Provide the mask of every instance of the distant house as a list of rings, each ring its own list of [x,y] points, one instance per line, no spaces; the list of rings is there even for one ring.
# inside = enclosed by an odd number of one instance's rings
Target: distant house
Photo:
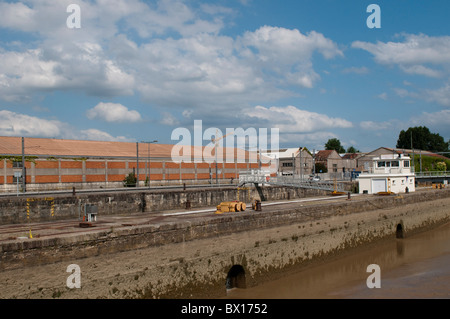
[[[394,149],[385,147],[380,147],[368,153],[367,153],[359,158],[358,157],[358,161],[357,166],[362,167],[364,172],[365,171],[369,171],[372,167],[374,158],[386,155],[391,155],[389,154],[397,155],[402,154],[402,152],[398,152]]]
[[[275,153],[266,153],[262,152],[261,155],[269,157],[273,159],[278,159],[278,163],[279,167],[278,169],[279,175],[286,176],[291,176],[293,175],[300,176],[301,173],[304,176],[310,175],[313,170],[313,159],[312,155],[307,148],[300,147],[298,148],[293,148],[281,149]]]
[[[321,150],[316,153],[315,158],[315,163],[321,163],[327,168],[328,172],[328,173],[332,173],[343,172],[344,164],[343,166],[343,161],[340,155],[334,150]]]
[[[342,160],[343,170],[345,170],[345,172],[359,172],[363,171],[363,167],[359,167],[359,159],[365,155],[366,154],[360,153],[349,153],[341,155]]]
[[[405,155],[411,157],[411,160],[413,155],[429,156],[444,159],[449,159],[443,156],[429,151],[419,150],[403,149],[395,148],[379,147],[377,149],[362,156],[357,159],[357,166],[363,167],[364,171],[368,171],[372,166],[373,158],[388,155]],[[412,165],[413,167],[413,162]]]

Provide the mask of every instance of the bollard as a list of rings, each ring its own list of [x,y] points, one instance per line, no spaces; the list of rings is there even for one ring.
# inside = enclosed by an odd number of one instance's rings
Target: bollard
[[[74,197],[76,193],[75,188],[74,186],[72,190],[72,194]]]
[[[261,201],[259,200],[255,200],[252,205],[252,207],[255,211],[259,211],[263,210],[261,208]]]
[[[347,200],[351,200],[351,194],[352,193],[348,192],[348,196]]]

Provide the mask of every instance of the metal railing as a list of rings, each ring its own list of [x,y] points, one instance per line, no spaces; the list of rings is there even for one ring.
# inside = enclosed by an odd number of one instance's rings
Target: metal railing
[[[386,167],[376,168],[370,167],[366,169],[365,168],[364,173],[373,174],[397,174],[412,173],[413,171],[413,169],[409,168],[390,167]]]
[[[294,176],[283,176],[271,177],[266,173],[258,171],[244,171],[239,173],[239,184],[252,183],[294,187],[314,189],[332,191],[344,191],[344,185],[341,183],[333,181],[316,181],[308,179],[308,177],[302,178]]]
[[[415,172],[416,178],[437,177],[450,177],[450,171],[429,171],[425,172]]]

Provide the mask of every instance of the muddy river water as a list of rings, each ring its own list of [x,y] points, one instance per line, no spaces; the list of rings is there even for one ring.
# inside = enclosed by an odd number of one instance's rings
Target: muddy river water
[[[346,255],[324,263],[306,268],[302,270],[273,281],[262,283],[258,286],[245,289],[234,289],[228,292],[227,298],[284,299],[297,299],[320,298],[326,299],[383,298],[393,299],[398,298],[404,299],[421,298],[450,298],[450,222],[437,228],[402,239],[392,239],[391,241],[378,243],[367,248],[351,252]],[[367,281],[369,276],[375,277],[376,273],[372,271],[368,272],[367,267],[373,264],[379,265],[380,288],[368,288]]]

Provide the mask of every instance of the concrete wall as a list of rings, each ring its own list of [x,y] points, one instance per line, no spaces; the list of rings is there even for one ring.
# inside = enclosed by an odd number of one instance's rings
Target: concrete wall
[[[300,207],[280,212],[234,214],[203,221],[126,227],[115,230],[65,237],[18,241],[2,244],[0,280],[3,274],[8,274],[8,284],[0,290],[1,296],[44,298],[58,297],[65,298],[159,298],[219,297],[225,295],[225,284],[227,276],[232,267],[238,265],[245,271],[245,286],[251,286],[268,279],[285,270],[307,264],[312,261],[334,255],[345,250],[385,238],[395,240],[397,228],[400,224],[405,236],[450,221],[450,212],[447,208],[450,203],[450,190],[437,190],[390,197],[363,196],[355,200]],[[81,289],[66,289],[65,284],[67,264],[78,263],[84,275]],[[42,266],[33,269],[33,276],[24,278],[25,267]],[[31,277],[40,279],[40,283],[33,283]],[[12,279],[16,272],[18,279]]]
[[[84,204],[93,204],[98,206],[98,215],[125,214],[177,209],[185,209],[188,201],[192,209],[215,206],[224,201],[236,200],[238,195],[238,189],[234,187],[224,187],[224,188],[176,190],[154,190],[138,192],[120,192],[85,194],[73,196],[41,197],[18,197],[0,198],[0,223],[14,223],[37,222],[53,220],[78,218],[84,210]],[[301,198],[308,196],[323,195],[325,191],[280,187],[262,187],[262,194],[265,200],[275,200]],[[249,193],[246,189],[239,189],[239,199],[248,203],[254,198],[261,199],[261,194],[252,186]],[[27,214],[27,208],[29,213],[29,220]]]

